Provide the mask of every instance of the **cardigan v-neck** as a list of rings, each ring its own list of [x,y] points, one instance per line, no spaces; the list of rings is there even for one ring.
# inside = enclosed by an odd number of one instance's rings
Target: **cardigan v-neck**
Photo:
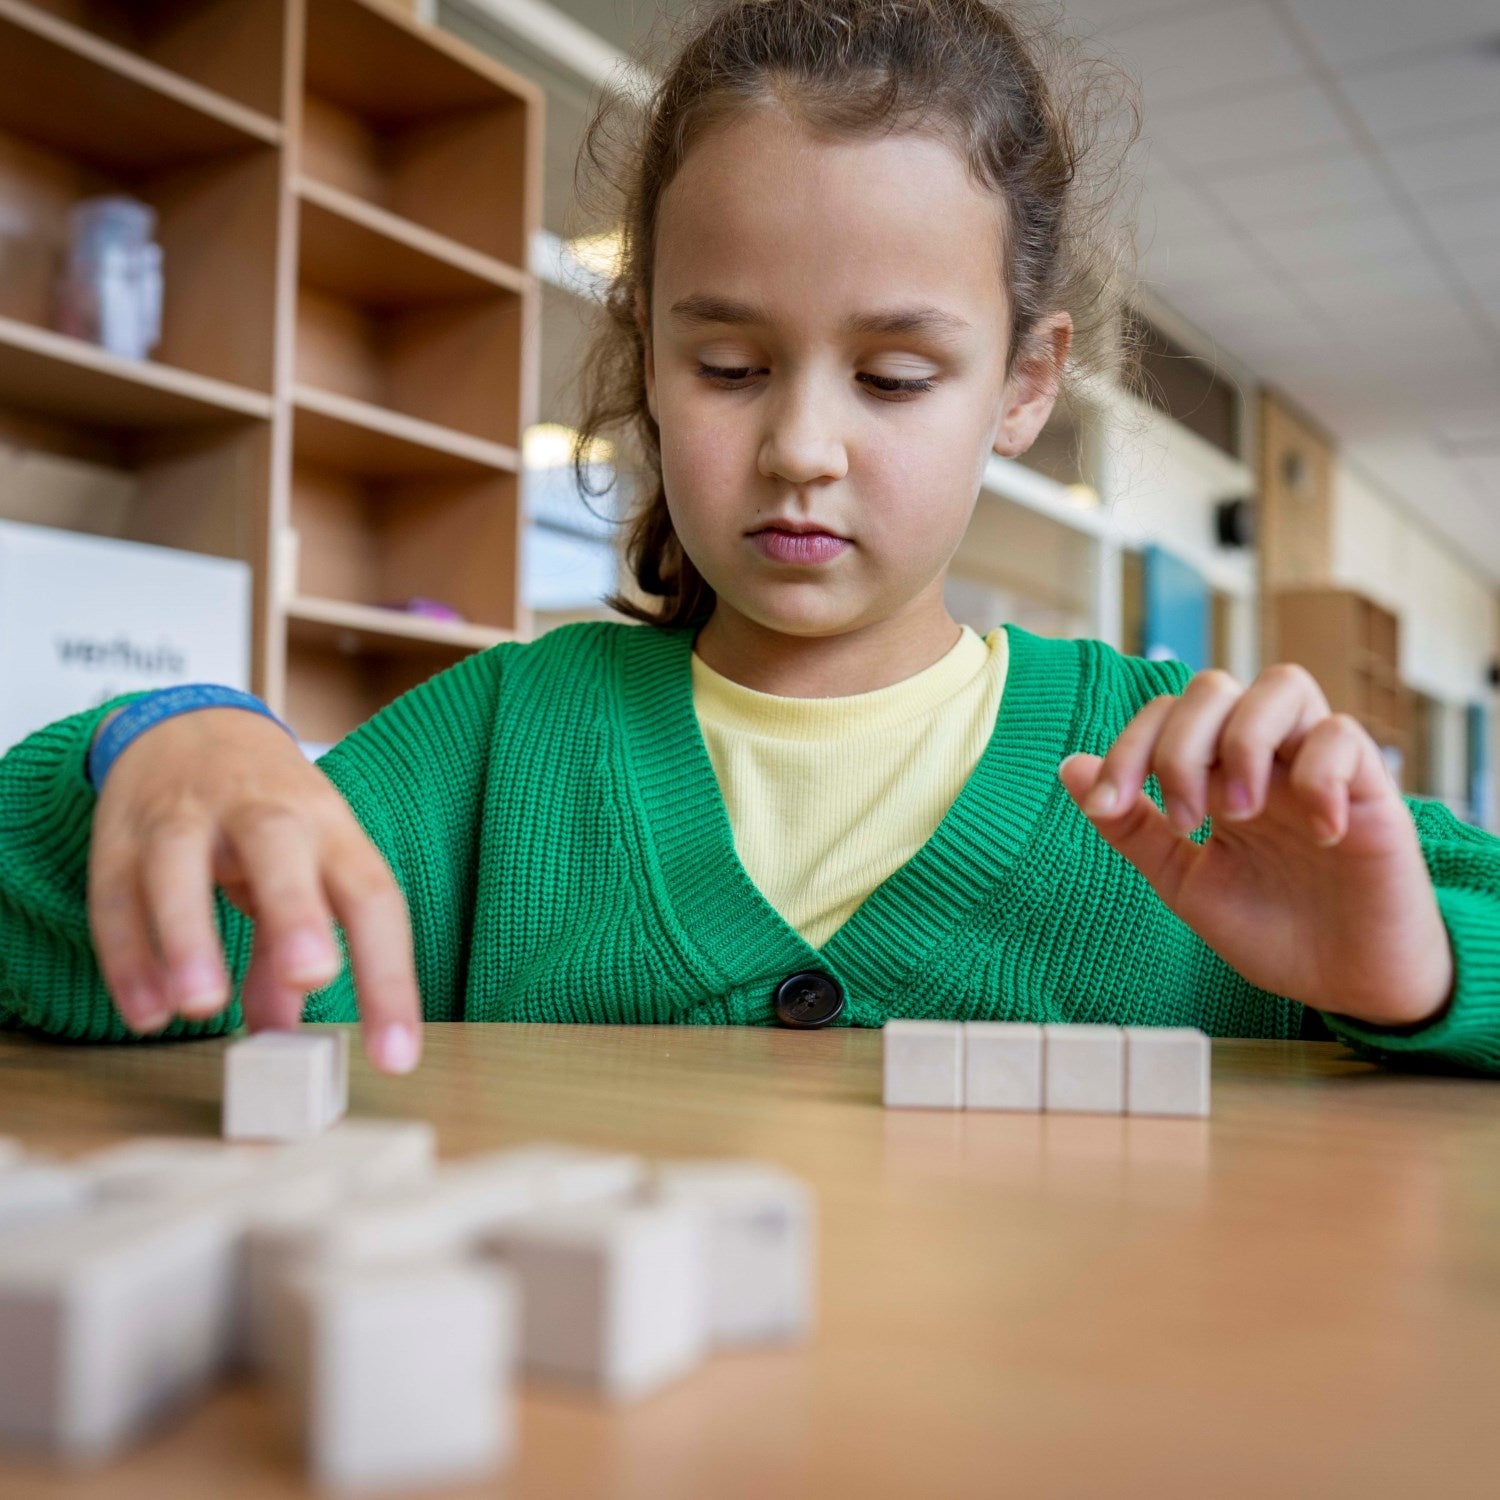
[[[830,974],[854,994],[887,993],[895,986],[917,982],[945,935],[969,920],[975,907],[993,901],[1052,809],[1067,795],[1055,773],[1068,745],[1078,710],[1078,654],[1074,643],[1054,643],[1007,624],[1010,657],[1005,694],[992,734],[974,770],[925,844],[876,888],[820,948],[808,943],[765,898],[738,858],[728,813],[693,706],[691,675],[694,629],[633,631],[627,641],[621,688],[632,759],[667,892],[685,929],[713,963],[720,983],[764,970],[816,969]],[[846,1009],[843,1024],[861,1019]]]

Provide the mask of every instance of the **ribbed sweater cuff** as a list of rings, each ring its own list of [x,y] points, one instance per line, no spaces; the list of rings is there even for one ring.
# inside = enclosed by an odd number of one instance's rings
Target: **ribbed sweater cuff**
[[[1426,1058],[1491,1073],[1500,1073],[1500,895],[1487,891],[1441,886],[1434,892],[1450,937],[1455,967],[1454,991],[1450,1006],[1438,1019],[1414,1029],[1385,1029],[1328,1012],[1323,1016],[1333,1034],[1361,1048],[1416,1062]]]
[[[0,835],[8,835],[33,848],[44,850],[50,868],[86,868],[92,819],[97,797],[87,775],[87,755],[100,722],[114,710],[147,695],[147,689],[121,695],[39,728],[6,753],[7,794],[0,809]]]

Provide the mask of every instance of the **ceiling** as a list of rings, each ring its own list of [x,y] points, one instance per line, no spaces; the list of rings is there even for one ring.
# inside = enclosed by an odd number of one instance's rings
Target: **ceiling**
[[[1142,189],[1137,214],[1142,276],[1154,293],[1266,381],[1283,389],[1334,434],[1351,462],[1500,582],[1500,4],[1495,0],[1064,0],[1069,22],[1098,54],[1116,56],[1141,83],[1144,126],[1133,159]]]
[[[1141,85],[1143,133],[1132,154],[1141,275],[1152,293],[1259,378],[1280,388],[1334,435],[1350,463],[1500,584],[1500,0],[1059,0],[1065,22],[1093,54],[1117,59]],[[648,29],[686,11],[670,0],[558,0],[558,9],[631,56]]]

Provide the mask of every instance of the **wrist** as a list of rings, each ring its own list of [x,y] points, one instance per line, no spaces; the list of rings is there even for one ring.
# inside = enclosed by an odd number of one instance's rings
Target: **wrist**
[[[90,744],[91,749],[109,723],[113,721],[124,709],[116,708],[103,718],[97,726]]]

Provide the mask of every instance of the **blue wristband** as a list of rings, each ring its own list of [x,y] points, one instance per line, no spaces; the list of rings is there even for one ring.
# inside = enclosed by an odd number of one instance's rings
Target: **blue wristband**
[[[86,773],[96,792],[100,790],[110,767],[126,746],[147,729],[171,716],[205,707],[234,706],[260,713],[274,720],[296,739],[294,731],[274,714],[264,702],[252,694],[222,684],[201,683],[177,685],[154,691],[126,705],[98,735],[87,756]]]

